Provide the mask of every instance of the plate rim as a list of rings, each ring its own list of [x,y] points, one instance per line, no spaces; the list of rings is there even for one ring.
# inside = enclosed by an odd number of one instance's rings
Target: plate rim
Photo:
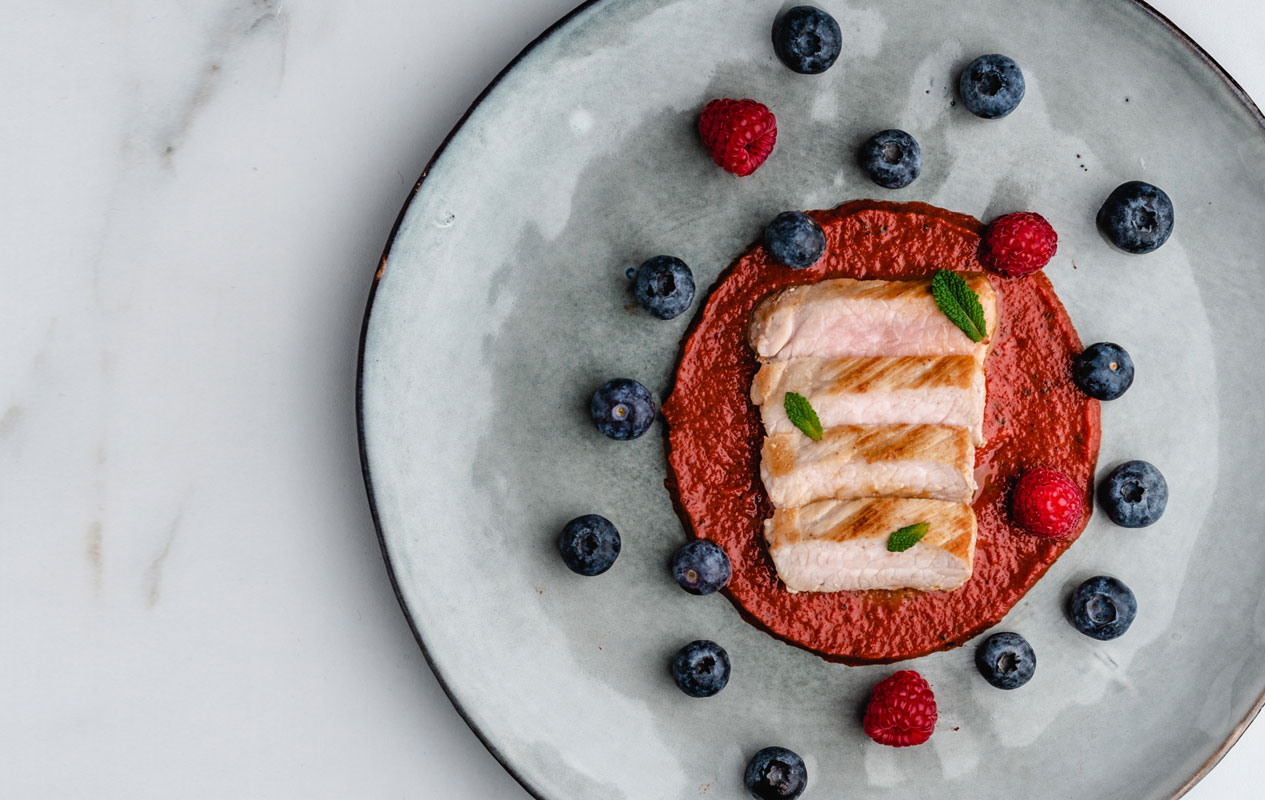
[[[479,741],[513,779],[535,800],[555,800],[544,795],[490,740],[485,732],[475,723],[438,668],[403,595],[378,511],[369,463],[364,421],[364,388],[367,338],[378,288],[386,271],[391,252],[400,228],[428,175],[472,115],[506,76],[543,43],[585,11],[609,0],[585,0],[544,30],[513,57],[483,89],[448,132],[426,164],[403,204],[389,233],[370,286],[360,329],[356,363],[355,408],[358,449],[367,498],[377,538],[392,589],[405,619],[424,658],[448,700]],[[1246,109],[1265,134],[1265,115],[1246,91],[1214,57],[1175,23],[1144,0],[1122,0],[1141,11],[1171,35],[1217,76]],[[1231,730],[1229,736],[1189,778],[1171,795],[1170,800],[1180,800],[1221,761],[1265,707],[1265,690],[1250,710]]]

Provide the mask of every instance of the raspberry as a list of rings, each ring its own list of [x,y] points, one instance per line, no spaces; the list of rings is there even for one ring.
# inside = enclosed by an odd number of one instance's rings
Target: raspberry
[[[765,105],[749,99],[716,99],[706,105],[699,117],[699,132],[704,146],[718,166],[735,175],[744,176],[751,174],[765,161],[774,148],[777,133],[775,116]]]
[[[1052,468],[1040,467],[1026,472],[1020,479],[1012,496],[1012,514],[1015,521],[1028,532],[1043,537],[1059,538],[1071,532],[1082,519],[1084,508],[1081,490],[1066,475]]]
[[[916,671],[902,670],[875,685],[865,714],[864,729],[867,735],[877,743],[894,747],[919,745],[927,741],[933,733],[937,718],[935,698],[929,684]]]
[[[1047,265],[1057,250],[1057,235],[1053,228],[1041,215],[1031,212],[1017,212],[998,217],[988,227],[981,245],[980,260],[986,267],[1007,276],[1016,277],[1040,270]]]

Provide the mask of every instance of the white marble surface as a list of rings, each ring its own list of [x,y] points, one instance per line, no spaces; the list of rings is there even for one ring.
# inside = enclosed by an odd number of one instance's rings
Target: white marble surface
[[[367,0],[363,2],[243,0],[73,2],[50,0],[8,8],[0,38],[0,239],[4,244],[0,363],[0,796],[17,798],[116,797],[462,797],[522,800],[526,795],[484,750],[448,703],[409,632],[386,578],[360,478],[353,409],[357,337],[370,278],[397,212],[429,156],[479,91],[519,49],[570,8],[576,0]],[[1213,16],[1196,0],[1156,0],[1154,4],[1201,43],[1256,97],[1265,99],[1265,13],[1255,0],[1225,0]],[[1188,797],[1203,800],[1259,798],[1265,781],[1265,727],[1258,725]]]

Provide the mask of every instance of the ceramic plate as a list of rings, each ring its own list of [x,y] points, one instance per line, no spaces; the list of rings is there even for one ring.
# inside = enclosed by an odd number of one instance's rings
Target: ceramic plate
[[[365,471],[385,552],[405,611],[453,701],[499,759],[538,798],[740,798],[742,765],[758,747],[780,743],[806,756],[812,797],[1171,797],[1181,793],[1243,728],[1265,690],[1265,541],[1261,540],[1265,364],[1265,272],[1259,265],[1265,204],[1265,136],[1258,111],[1201,51],[1145,6],[1123,0],[817,2],[840,20],[846,43],[841,61],[821,76],[794,75],[773,57],[768,30],[783,0],[606,0],[581,7],[507,69],[449,139],[405,209],[375,282],[363,338],[360,415]],[[976,674],[970,646],[909,662],[933,683],[942,714],[928,745],[900,751],[868,743],[858,721],[870,687],[895,669],[829,664],[747,625],[723,596],[689,597],[672,583],[665,562],[686,537],[666,494],[662,422],[635,442],[605,440],[587,420],[587,396],[608,377],[633,376],[663,397],[689,316],[659,322],[634,308],[624,270],[659,252],[683,257],[704,288],[784,209],[827,208],[858,197],[924,201],[987,219],[1010,210],[1037,209],[1058,228],[1060,251],[1047,270],[1084,341],[1116,340],[1133,354],[1138,376],[1128,395],[1104,406],[1100,471],[1130,457],[1151,460],[1166,474],[1172,495],[1163,521],[1143,531],[1113,527],[1100,511],[1080,539],[1002,623],[1034,644],[1040,664],[1034,680],[1017,692],[996,691]],[[779,116],[778,149],[754,176],[738,180],[715,167],[696,142],[696,114],[714,97],[755,97]],[[1136,258],[1111,251],[1094,229],[1094,212],[1112,187],[1131,178],[1160,184],[1176,203],[1176,234],[1159,252]],[[1100,643],[1074,631],[1061,610],[1072,586],[1099,572],[1119,576],[1137,593],[1140,616],[1123,639]],[[970,58],[993,51],[1016,57],[1028,81],[1018,111],[999,122],[976,119],[955,103],[954,78]],[[851,161],[857,143],[889,126],[911,131],[923,144],[924,174],[912,186],[892,193],[872,186]],[[590,580],[568,573],[554,547],[562,523],[585,512],[607,515],[623,533],[624,550],[612,571]],[[695,637],[721,641],[735,662],[729,688],[708,701],[684,698],[667,673],[670,654]]]

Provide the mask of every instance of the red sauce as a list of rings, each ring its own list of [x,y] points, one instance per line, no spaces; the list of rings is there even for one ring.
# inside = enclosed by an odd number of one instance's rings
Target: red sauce
[[[953,592],[883,591],[791,594],[780,581],[764,543],[762,525],[773,511],[759,476],[759,455],[764,435],[758,412],[749,400],[749,389],[758,364],[745,339],[752,312],[759,299],[782,287],[834,277],[905,279],[926,275],[938,269],[981,271],[976,257],[982,224],[974,218],[927,205],[855,201],[829,211],[811,213],[827,234],[827,254],[811,269],[796,271],[771,263],[763,247],[755,246],[722,274],[684,340],[672,393],[662,410],[668,422],[669,491],[688,530],[696,537],[712,539],[726,549],[734,571],[726,593],[747,619],[776,636],[834,661],[855,664],[891,662],[957,646],[1000,620],[1080,534],[1092,513],[1092,481],[1100,440],[1099,406],[1071,383],[1070,362],[1082,344],[1047,278],[1039,273],[1018,279],[991,277],[999,297],[999,320],[986,370],[985,446],[976,455],[978,538],[973,577]],[[1007,501],[1012,485],[1025,470],[1040,465],[1055,466],[1084,488],[1086,515],[1073,534],[1061,540],[1041,539],[1021,532],[1009,519]]]

